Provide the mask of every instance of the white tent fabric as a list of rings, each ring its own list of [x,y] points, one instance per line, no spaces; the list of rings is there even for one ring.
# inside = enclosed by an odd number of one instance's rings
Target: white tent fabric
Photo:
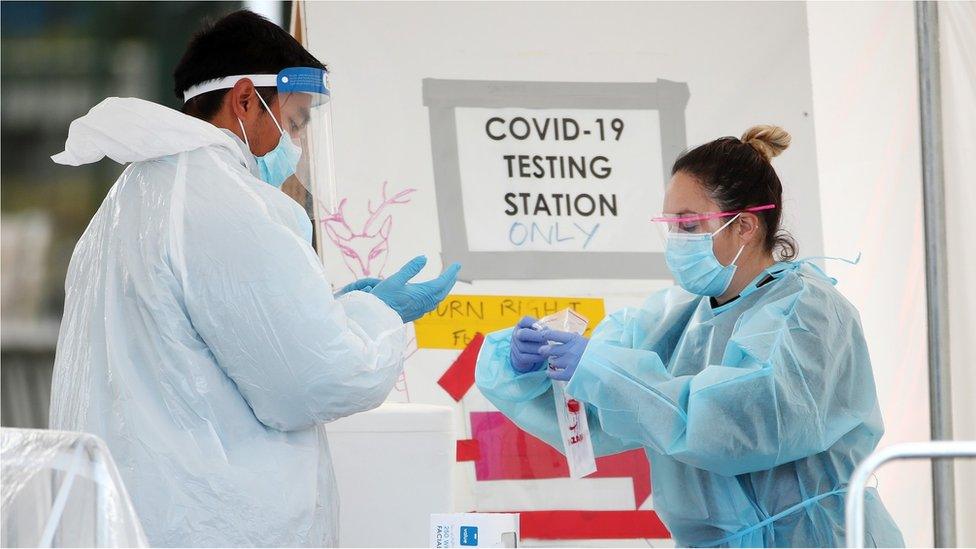
[[[956,440],[976,440],[976,404],[972,397],[976,384],[976,351],[971,344],[976,329],[976,249],[973,245],[971,216],[976,209],[976,136],[976,47],[976,2],[951,1],[938,3],[939,16],[942,113],[946,203],[946,222],[948,261],[950,352],[953,413],[953,435]],[[976,522],[970,519],[976,516],[976,460],[957,460],[955,464],[957,543],[960,547],[976,546]]]
[[[0,458],[2,462],[0,508],[2,522],[1,547],[148,547],[139,519],[132,506],[107,447],[99,438],[89,434],[42,430],[0,429]]]

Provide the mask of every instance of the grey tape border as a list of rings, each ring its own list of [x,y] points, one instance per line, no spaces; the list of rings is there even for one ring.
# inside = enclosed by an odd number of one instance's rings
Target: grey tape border
[[[458,80],[425,78],[423,82],[423,101],[429,112],[432,157],[443,261],[447,263],[457,261],[462,263],[461,279],[469,281],[476,279],[650,279],[671,277],[661,253],[601,252],[473,252],[469,250],[463,208],[455,113],[455,107],[509,107],[542,109],[557,108],[653,109],[659,112],[662,152],[663,182],[669,181],[671,164],[686,147],[687,140],[684,114],[690,95],[688,84],[659,79],[655,82],[637,83],[551,82]]]

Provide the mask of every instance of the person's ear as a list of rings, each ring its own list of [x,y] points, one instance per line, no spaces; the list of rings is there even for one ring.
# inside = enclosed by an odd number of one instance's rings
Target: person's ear
[[[739,217],[737,225],[737,233],[741,242],[744,244],[750,243],[757,239],[760,232],[760,225],[758,217],[754,214],[750,213],[742,213]]]
[[[231,103],[232,111],[235,117],[243,121],[250,121],[254,119],[259,112],[257,103],[256,90],[251,80],[246,78],[238,81],[228,94],[228,99]]]

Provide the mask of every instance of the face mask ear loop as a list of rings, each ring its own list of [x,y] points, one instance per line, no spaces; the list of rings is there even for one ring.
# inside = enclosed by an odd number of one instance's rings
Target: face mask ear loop
[[[260,93],[259,94],[255,88],[255,92],[262,104],[269,114],[281,134],[285,134],[281,126],[277,121],[274,116],[271,110],[263,98]]]
[[[737,260],[743,252],[745,247],[746,247],[744,243],[738,252],[735,256],[730,264],[731,265],[735,265]]]
[[[741,214],[742,213],[738,213],[733,217],[726,223],[717,230],[710,235],[713,236],[713,237],[723,230],[736,220]]]
[[[720,228],[711,234],[712,238],[727,227],[739,217],[741,213],[737,214]],[[734,265],[743,252],[746,244],[743,244],[729,265]]]
[[[250,148],[249,143],[242,121],[238,118],[238,120],[240,127],[241,128],[245,143],[248,148]]]

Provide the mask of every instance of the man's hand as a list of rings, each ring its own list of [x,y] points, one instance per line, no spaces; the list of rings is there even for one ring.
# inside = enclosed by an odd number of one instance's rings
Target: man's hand
[[[362,278],[351,283],[345,286],[335,293],[335,297],[338,297],[352,291],[357,291],[370,292],[381,280],[377,278]]]
[[[421,271],[427,260],[425,256],[418,256],[403,266],[398,272],[376,284],[370,293],[383,301],[400,315],[403,322],[410,322],[419,318],[436,307],[449,293],[455,284],[460,266],[459,262],[452,264],[438,277],[429,281],[418,283],[408,282]]]

